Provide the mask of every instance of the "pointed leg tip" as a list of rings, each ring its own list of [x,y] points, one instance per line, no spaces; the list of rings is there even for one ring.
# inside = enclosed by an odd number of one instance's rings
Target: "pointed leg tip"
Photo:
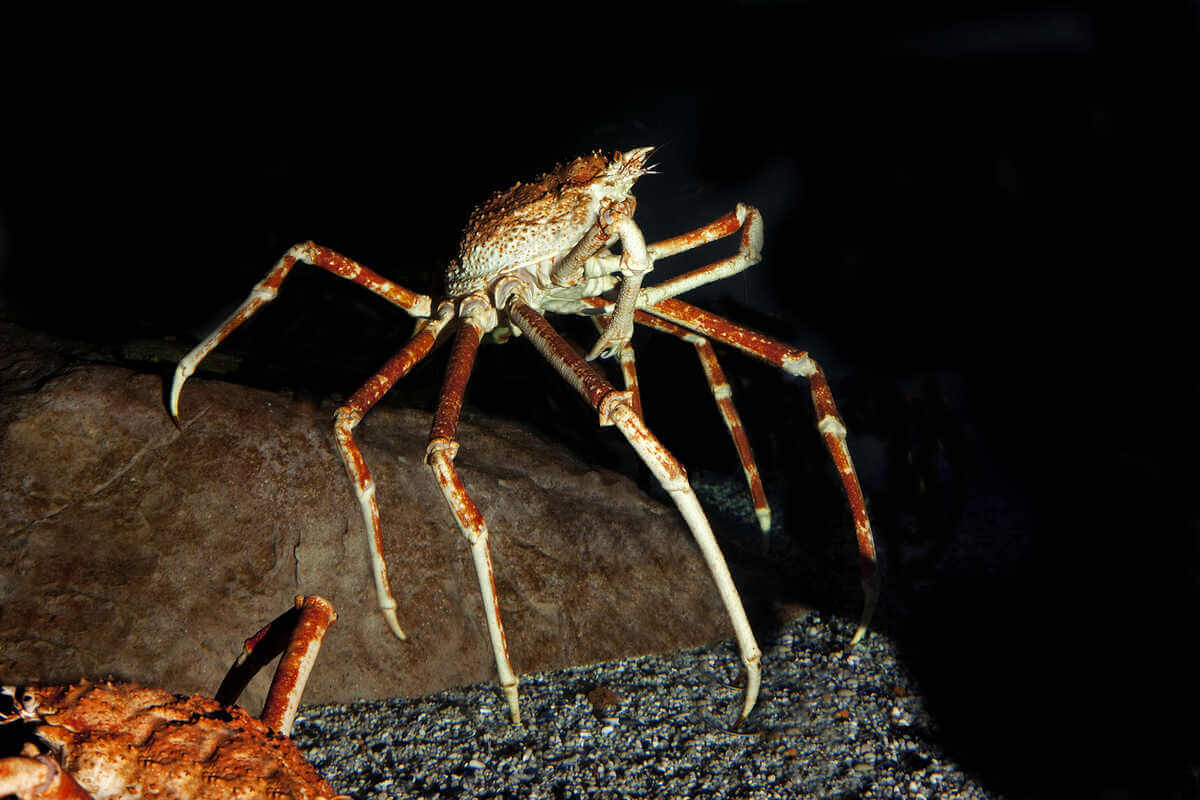
[[[178,410],[178,394],[173,391],[168,408],[169,415],[171,420],[181,432],[183,429]]]
[[[396,637],[402,641],[406,641],[407,637],[399,624],[397,616],[394,610],[389,608],[382,609],[389,628]]]
[[[179,414],[178,407],[182,389],[187,376],[183,374],[183,367],[181,363],[176,369],[172,383],[169,397],[168,410],[171,417],[177,427],[182,428],[179,418]]]
[[[746,720],[756,704],[761,684],[761,669],[759,665],[760,655],[756,654],[751,660],[744,664],[747,671],[747,680],[744,704],[740,714],[733,727],[736,729]]]
[[[761,541],[761,554],[766,557],[769,553],[770,549],[771,514],[769,509],[756,509],[756,515],[758,519],[762,536]]]
[[[747,696],[745,703],[739,715],[732,726],[732,730],[738,730],[745,722],[756,704],[757,698],[757,694],[753,697]]]
[[[519,704],[517,686],[503,686],[501,687],[506,699],[510,712],[510,716],[513,724],[518,726],[522,725]]]
[[[850,642],[851,646],[857,644],[865,637],[872,620],[879,592],[877,573],[870,578],[864,580],[863,584],[865,596],[862,614],[855,633]]]

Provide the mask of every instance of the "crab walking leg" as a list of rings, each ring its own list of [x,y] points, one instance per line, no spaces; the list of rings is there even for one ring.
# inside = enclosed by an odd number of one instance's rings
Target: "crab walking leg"
[[[260,719],[266,724],[286,736],[290,735],[304,689],[319,652],[324,635],[331,624],[338,618],[330,602],[319,596],[296,596],[296,607],[299,617],[274,675]]]
[[[743,707],[737,722],[745,720],[756,703],[761,681],[761,655],[732,577],[703,510],[687,479],[685,470],[649,431],[624,397],[614,392],[606,396],[598,409],[602,416],[612,420],[673,500],[691,531],[708,566],[735,631],[743,663],[747,672],[747,682]]]
[[[93,795],[85,789],[51,757],[43,755],[38,757],[18,756],[0,759],[0,798],[13,796],[21,800],[94,800]]]
[[[398,306],[414,317],[429,317],[431,309],[430,298],[395,284],[375,272],[332,250],[309,241],[293,246],[252,290],[246,300],[215,330],[187,354],[180,362],[175,372],[170,397],[170,414],[178,424],[178,401],[184,383],[208,354],[261,307],[275,298],[282,283],[297,262],[318,266],[369,290]]]
[[[225,705],[233,705],[251,679],[274,658],[283,653],[276,669],[260,719],[271,728],[285,735],[290,733],[303,692],[327,629],[338,617],[329,601],[317,595],[305,596],[296,596],[294,607],[273,620],[244,642],[243,649],[223,681],[216,695],[217,701]]]
[[[401,378],[433,350],[449,320],[448,315],[442,314],[437,318],[419,321],[413,336],[399,352],[386,362],[376,374],[354,393],[348,401],[335,413],[335,440],[361,509],[379,607],[391,631],[402,641],[406,638],[396,615],[397,605],[391,591],[383,549],[382,530],[375,485],[361,452],[353,439],[353,431],[363,417],[392,387]]]
[[[615,424],[675,503],[692,533],[708,566],[733,626],[747,675],[747,683],[744,703],[738,722],[744,720],[756,702],[761,679],[760,665],[761,655],[735,585],[706,517],[687,479],[685,470],[649,431],[632,406],[629,392],[618,391],[590,364],[578,355],[541,315],[519,299],[512,299],[507,305],[510,318],[535,347],[573,388],[577,390],[600,414],[601,424]]]
[[[500,613],[486,522],[469,495],[453,464],[459,445],[455,438],[464,395],[484,326],[475,318],[469,315],[461,319],[451,353],[447,373],[435,415],[425,458],[460,529],[470,546],[479,585],[490,638],[496,662],[500,686],[508,704],[513,724],[521,724],[518,700],[518,679],[512,668]]]
[[[635,315],[635,322],[674,336],[692,344],[696,351],[709,386],[738,454],[749,489],[756,516],[763,534],[764,553],[769,543],[768,537],[771,526],[771,514],[756,461],[745,430],[732,399],[732,391],[711,345],[706,339],[680,326],[639,311]]]
[[[805,377],[809,382],[818,427],[840,476],[855,524],[861,580],[865,595],[863,613],[851,643],[856,643],[864,636],[873,614],[879,592],[879,585],[874,538],[863,495],[846,442],[846,428],[839,414],[827,380],[820,366],[807,353],[749,328],[738,325],[709,312],[678,300],[668,299],[648,309],[650,313],[742,350],[791,374]]]
[[[735,210],[691,232],[644,246],[647,262],[652,266],[656,261],[706,244],[740,231],[738,250],[733,255],[647,288],[621,286],[620,290],[627,298],[632,288],[638,291],[636,307],[642,309],[700,286],[726,278],[741,272],[760,261],[763,236],[763,226],[760,212],[752,206],[738,202]],[[618,296],[617,302],[599,297],[582,298],[569,313],[578,313],[580,306],[591,306],[613,313],[620,308],[622,297]],[[611,265],[611,260],[625,259],[606,252],[593,257],[598,261],[593,273],[606,276],[618,268]],[[600,292],[606,292],[617,285],[615,281],[602,281]]]
[[[619,356],[619,363],[626,389],[630,394],[630,400],[632,408],[639,418],[643,418],[643,413],[640,388],[637,375],[635,359],[635,352],[631,344],[626,344],[622,349]]]
[[[694,231],[648,245],[647,249],[652,261],[667,257],[711,242],[740,230],[738,251],[733,255],[648,288],[642,289],[638,307],[644,308],[702,285],[726,278],[747,269],[760,261],[763,236],[763,226],[760,212],[752,206],[738,202],[735,210]]]

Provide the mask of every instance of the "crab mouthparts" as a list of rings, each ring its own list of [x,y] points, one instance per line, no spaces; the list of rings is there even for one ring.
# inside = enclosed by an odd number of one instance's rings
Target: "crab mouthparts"
[[[659,150],[661,146],[648,146],[633,149],[625,152],[617,154],[618,160],[623,162],[623,169],[631,171],[635,170],[643,174],[651,172],[656,165],[644,166],[650,157]]]

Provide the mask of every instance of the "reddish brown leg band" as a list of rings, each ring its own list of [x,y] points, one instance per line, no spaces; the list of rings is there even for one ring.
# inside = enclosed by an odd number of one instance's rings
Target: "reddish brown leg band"
[[[325,632],[336,619],[336,614],[331,604],[323,598],[313,595],[296,597],[295,607],[276,618],[245,642],[243,651],[227,674],[216,695],[217,702],[227,705],[233,705],[250,680],[277,655],[283,654],[272,681],[260,719],[271,728],[289,736],[302,694]]]
[[[500,683],[514,724],[521,723],[517,690],[518,680],[512,667],[501,617],[486,523],[482,515],[470,497],[453,463],[459,445],[455,438],[466,388],[482,334],[482,324],[468,313],[460,322],[450,356],[445,379],[435,414],[426,455],[427,462],[459,528],[470,545]]]
[[[602,424],[614,424],[671,498],[686,522],[701,552],[730,618],[747,674],[746,692],[738,722],[744,720],[755,704],[761,680],[761,656],[738,592],[705,514],[689,484],[683,467],[647,428],[641,418],[633,410],[630,393],[616,390],[592,365],[578,354],[540,314],[519,300],[510,300],[507,307],[510,318],[530,342],[548,361],[599,413]]]
[[[709,386],[738,454],[749,489],[756,516],[764,533],[763,543],[764,553],[769,545],[770,512],[758,467],[743,425],[732,399],[732,391],[711,345],[705,338],[678,325],[639,311],[635,316],[636,322],[658,331],[666,333],[693,344],[698,356]]]
[[[809,381],[818,426],[840,476],[855,524],[861,578],[865,596],[863,613],[853,641],[857,642],[864,635],[878,597],[879,587],[874,539],[862,492],[845,439],[846,430],[838,412],[826,378],[819,365],[807,353],[752,329],[730,322],[719,316],[676,299],[668,299],[646,309],[651,314],[683,326],[710,338],[724,342],[792,374],[806,377]]]
[[[374,406],[393,385],[431,352],[440,340],[440,335],[448,324],[445,316],[419,322],[416,332],[406,345],[394,356],[337,411],[335,417],[335,440],[362,511],[378,604],[391,631],[400,639],[406,638],[397,616],[396,603],[391,591],[384,553],[381,523],[373,480],[361,452],[353,438],[353,431],[367,411]]]

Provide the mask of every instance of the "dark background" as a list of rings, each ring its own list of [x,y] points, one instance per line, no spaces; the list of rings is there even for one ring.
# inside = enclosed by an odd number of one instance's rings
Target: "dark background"
[[[541,18],[541,27],[458,30],[458,21],[393,27],[368,18],[331,25],[314,18],[252,39],[233,20],[207,21],[194,42],[195,25],[155,21],[156,36],[61,42],[14,60],[14,92],[4,103],[4,158],[0,165],[0,316],[37,330],[88,343],[96,355],[163,371],[228,313],[291,243],[314,238],[423,293],[452,255],[469,210],[492,192],[588,151],[660,144],[659,173],[638,183],[638,220],[651,241],[719,217],[739,200],[758,206],[767,224],[763,263],[685,298],[811,351],[831,377],[872,506],[886,579],[878,625],[898,639],[939,720],[938,742],[994,790],[1029,797],[1057,790],[1127,796],[1196,792],[1194,657],[1198,529],[1194,498],[1197,391],[1194,350],[1196,5],[1181,3],[1121,12],[1067,4],[989,3],[892,11],[751,3],[693,7],[694,16],[620,13]],[[223,378],[322,398],[351,393],[410,333],[409,318],[347,282],[299,268],[270,307],[221,347]],[[790,537],[849,535],[848,515],[821,447],[803,384],[720,351]],[[483,348],[468,396],[468,411],[521,419],[606,464],[637,470],[523,342]],[[732,474],[737,468],[688,346],[637,333],[648,423],[696,474]],[[387,400],[432,406],[444,360],[433,356]],[[730,251],[726,242],[690,262],[660,261],[650,283]],[[829,568],[831,583],[856,583],[846,544]],[[567,320],[561,327],[586,349],[594,333]]]

